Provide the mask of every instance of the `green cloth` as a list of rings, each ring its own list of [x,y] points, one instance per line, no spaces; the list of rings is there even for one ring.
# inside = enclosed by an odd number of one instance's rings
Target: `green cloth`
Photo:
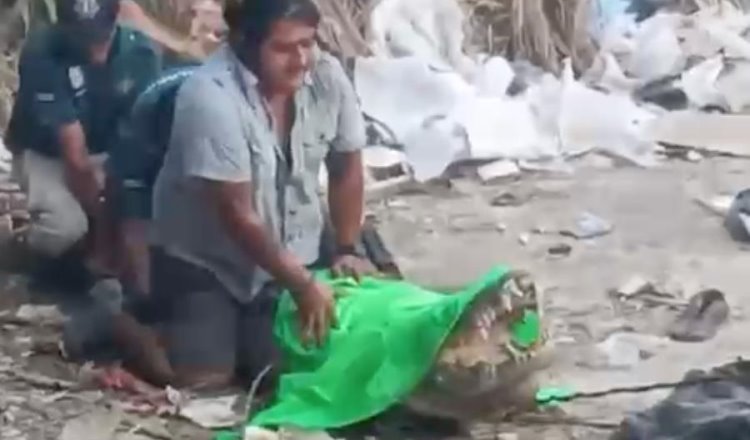
[[[282,295],[276,315],[275,334],[282,350],[286,374],[282,375],[274,402],[250,420],[251,425],[270,427],[277,426],[292,426],[307,430],[319,430],[346,426],[375,416],[405,398],[420,382],[430,370],[441,347],[464,312],[484,288],[502,282],[509,272],[507,267],[496,267],[475,283],[456,293],[448,295],[421,288],[409,282],[365,277],[359,284],[350,279],[332,279],[325,274],[319,274],[322,280],[332,285],[337,296],[336,307],[338,326],[330,331],[327,342],[321,347],[304,348],[298,337],[298,323],[295,304],[288,292]]]
[[[535,399],[538,404],[542,406],[557,406],[559,403],[567,401],[574,397],[576,393],[573,389],[566,387],[546,387],[538,390]]]

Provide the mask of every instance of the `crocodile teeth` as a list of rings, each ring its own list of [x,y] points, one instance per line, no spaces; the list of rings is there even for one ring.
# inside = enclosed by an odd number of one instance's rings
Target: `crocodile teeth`
[[[497,318],[497,312],[492,308],[491,307],[488,311],[488,315],[490,318],[491,325],[492,323],[493,325]]]
[[[514,362],[518,362],[519,357],[521,353],[509,342],[508,342],[504,344],[504,347],[508,353],[509,353],[512,358]]]
[[[489,334],[488,330],[484,327],[480,327],[479,329],[479,333],[483,341],[489,341]]]
[[[494,320],[492,316],[491,311],[487,311],[481,315],[482,322],[486,328],[491,328],[494,322]]]
[[[483,318],[482,320],[482,315],[475,315],[473,318],[472,322],[475,328],[479,329],[480,328],[484,327]]]
[[[483,375],[490,380],[494,380],[495,379],[497,374],[496,367],[495,365],[489,364],[485,364],[483,367]]]
[[[513,309],[512,300],[509,295],[503,295],[501,299],[502,303],[503,310],[506,312],[511,312]]]
[[[523,288],[522,290],[520,282],[516,281],[514,281],[511,285],[510,287],[513,294],[519,297],[524,297]]]

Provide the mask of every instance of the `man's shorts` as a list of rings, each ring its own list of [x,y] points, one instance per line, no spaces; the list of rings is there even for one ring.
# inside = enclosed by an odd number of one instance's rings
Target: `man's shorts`
[[[152,252],[152,294],[166,314],[158,319],[167,346],[168,356],[173,367],[200,370],[231,371],[239,369],[248,377],[255,377],[268,366],[277,364],[279,357],[273,334],[273,326],[278,290],[270,286],[249,304],[240,304],[209,271],[169,255],[155,248]]]

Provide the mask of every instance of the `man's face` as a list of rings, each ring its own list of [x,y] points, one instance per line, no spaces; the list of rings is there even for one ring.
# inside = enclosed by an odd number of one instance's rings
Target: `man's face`
[[[109,35],[92,37],[88,31],[84,28],[80,28],[73,26],[63,26],[64,34],[69,40],[72,46],[80,56],[84,58],[87,63],[95,65],[101,65],[106,64],[108,58],[114,35],[114,29]]]
[[[260,78],[264,85],[274,92],[292,94],[302,86],[305,75],[313,64],[316,31],[315,27],[300,21],[283,19],[274,23],[268,36],[260,48]]]
[[[102,42],[96,43],[89,45],[88,50],[89,61],[95,65],[101,65],[106,64],[109,54],[112,43],[112,36],[110,38]]]

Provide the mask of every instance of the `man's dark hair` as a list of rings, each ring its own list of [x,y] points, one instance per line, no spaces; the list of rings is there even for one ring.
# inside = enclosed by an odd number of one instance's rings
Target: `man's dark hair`
[[[230,30],[230,37],[236,41],[241,40],[242,49],[254,52],[263,42],[267,37],[273,24],[282,19],[297,20],[307,23],[311,26],[317,27],[321,20],[321,14],[316,4],[311,0],[228,0],[225,9],[225,20]]]

